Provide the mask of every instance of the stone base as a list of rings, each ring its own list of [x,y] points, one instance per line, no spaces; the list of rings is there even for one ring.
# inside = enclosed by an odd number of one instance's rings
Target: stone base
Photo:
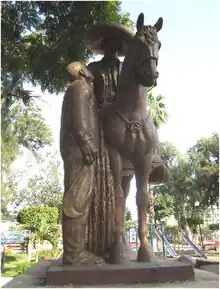
[[[193,281],[195,277],[193,267],[189,264],[184,264],[177,261],[158,261],[154,263],[141,263],[133,261],[125,265],[114,265],[106,264],[102,265],[86,266],[85,265],[81,266],[62,265],[61,260],[55,262],[49,269],[47,273],[46,284],[52,286],[63,286],[72,284],[79,285],[118,284],[155,283],[159,283],[181,281]]]

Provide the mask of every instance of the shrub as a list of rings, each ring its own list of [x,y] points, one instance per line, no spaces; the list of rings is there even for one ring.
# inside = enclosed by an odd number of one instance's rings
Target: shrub
[[[50,259],[56,259],[61,252],[61,250],[55,250],[51,249],[53,250],[41,250],[39,253],[39,258],[42,259],[45,257],[48,257]]]
[[[28,262],[24,261],[25,262],[18,263],[15,269],[15,271],[19,274],[23,273],[24,272],[34,264]]]

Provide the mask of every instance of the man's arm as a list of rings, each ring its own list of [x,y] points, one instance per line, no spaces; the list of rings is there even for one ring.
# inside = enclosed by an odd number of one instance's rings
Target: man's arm
[[[83,144],[92,138],[93,138],[91,132],[91,131],[88,125],[90,122],[88,112],[88,97],[89,97],[88,93],[89,93],[85,86],[81,83],[83,82],[78,80],[76,81],[70,85],[66,92],[65,98],[66,98],[67,105],[67,109],[70,109],[70,115],[71,123],[70,125],[73,129],[73,133],[74,137],[79,145],[79,146]]]

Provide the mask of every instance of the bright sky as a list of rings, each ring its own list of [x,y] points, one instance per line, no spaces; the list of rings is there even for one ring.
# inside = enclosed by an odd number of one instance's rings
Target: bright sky
[[[209,1],[205,0],[147,0],[143,1],[123,1],[122,6],[123,10],[129,12],[134,22],[142,11],[145,15],[145,24],[154,24],[161,15],[164,20],[164,25],[162,29],[159,33],[159,37],[162,43],[158,70],[160,74],[157,87],[153,91],[154,95],[161,94],[165,97],[165,101],[169,115],[169,120],[161,129],[159,135],[161,140],[167,140],[175,144],[180,151],[184,152],[191,146],[195,144],[198,139],[204,136],[210,136],[214,131],[218,131],[218,114],[219,108],[218,104],[220,95],[219,91],[220,79],[220,39],[219,35],[220,19],[220,2],[216,0]],[[60,118],[63,95],[51,95],[47,93],[43,93],[43,98],[48,104],[40,102],[45,118],[52,129],[55,141],[54,148],[59,152],[59,140]],[[132,211],[133,218],[136,218],[135,193],[135,183],[133,179],[131,186],[131,190],[127,204]],[[42,95],[39,87],[31,88],[34,92]]]

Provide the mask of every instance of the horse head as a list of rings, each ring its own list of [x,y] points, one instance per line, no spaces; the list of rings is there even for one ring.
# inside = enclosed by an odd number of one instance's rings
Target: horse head
[[[144,15],[142,12],[138,17],[136,25],[137,31],[129,48],[129,58],[132,59],[132,69],[134,72],[137,82],[145,87],[150,87],[156,85],[156,81],[159,75],[157,71],[158,57],[159,51],[161,44],[158,38],[157,34],[161,29],[163,25],[163,19],[159,18],[157,22],[152,26],[149,25],[147,26],[144,25]]]

